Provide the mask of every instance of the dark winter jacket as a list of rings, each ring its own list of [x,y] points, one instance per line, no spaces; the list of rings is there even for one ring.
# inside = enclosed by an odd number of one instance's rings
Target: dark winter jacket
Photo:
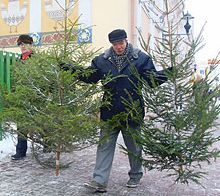
[[[93,69],[92,73],[88,76],[80,76],[79,79],[87,83],[95,83],[107,76],[111,75],[113,78],[112,80],[103,86],[104,90],[103,101],[110,100],[110,105],[103,105],[101,108],[101,119],[105,121],[113,117],[118,114],[122,113],[129,114],[130,110],[128,105],[125,104],[125,101],[135,102],[138,106],[139,111],[135,114],[142,122],[144,115],[144,104],[142,95],[140,92],[140,88],[137,92],[137,86],[141,86],[140,82],[140,78],[144,79],[153,88],[152,80],[152,76],[154,78],[154,82],[158,85],[164,83],[167,79],[163,71],[156,71],[155,67],[150,57],[138,49],[133,48],[131,44],[131,49],[127,59],[124,63],[122,69],[119,71],[116,66],[111,55],[111,49],[106,50],[105,53],[98,56],[93,59],[91,65],[88,69]],[[128,122],[130,126],[137,126],[140,122],[136,121],[137,119],[131,117],[131,115],[128,115]]]

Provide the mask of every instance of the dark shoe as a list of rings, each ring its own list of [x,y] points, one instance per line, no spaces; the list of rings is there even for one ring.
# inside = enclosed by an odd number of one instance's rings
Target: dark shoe
[[[11,159],[14,160],[20,160],[26,157],[26,155],[19,154],[15,153],[17,154],[11,156]]]
[[[87,183],[84,183],[84,186],[89,189],[97,193],[103,193],[107,192],[106,186],[96,182],[97,181],[91,181]]]
[[[140,181],[140,179],[130,178],[126,185],[128,188],[135,188],[139,185]]]

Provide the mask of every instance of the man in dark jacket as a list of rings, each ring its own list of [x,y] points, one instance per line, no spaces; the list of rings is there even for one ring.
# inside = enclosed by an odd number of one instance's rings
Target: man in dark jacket
[[[20,35],[17,41],[17,45],[20,47],[21,52],[21,56],[20,60],[27,60],[31,55],[33,53],[32,50],[33,39],[29,35],[23,34],[25,35]],[[18,160],[22,159],[26,156],[27,148],[27,141],[26,136],[21,133],[19,134],[18,135],[18,139],[16,147],[16,154],[12,155],[11,158],[13,160]],[[19,132],[19,127],[18,130]]]
[[[103,101],[107,100],[111,103],[101,105],[101,120],[108,122],[114,122],[110,124],[115,126],[111,127],[109,132],[108,128],[101,130],[100,136],[100,140],[103,139],[97,147],[97,152],[96,163],[93,175],[93,181],[83,184],[88,188],[92,189],[96,192],[106,192],[107,185],[113,160],[118,134],[121,131],[125,144],[129,153],[130,172],[128,173],[130,178],[126,185],[128,187],[133,188],[137,187],[143,175],[142,166],[142,162],[136,157],[141,157],[142,153],[142,148],[136,144],[130,133],[131,132],[140,131],[140,125],[144,117],[144,104],[140,88],[138,91],[139,85],[141,89],[141,82],[143,78],[150,86],[159,85],[165,82],[167,79],[163,71],[157,72],[150,57],[138,49],[134,48],[131,44],[127,42],[127,35],[125,31],[121,29],[117,29],[108,34],[109,41],[112,45],[110,49],[107,50],[102,54],[93,59],[91,65],[87,70],[91,69],[91,74],[86,76],[82,74],[78,77],[81,80],[88,83],[95,83],[109,76],[113,76],[110,81],[103,85],[104,90]],[[131,104],[137,105],[137,110],[131,114],[131,107],[130,110],[128,102]],[[117,123],[114,123],[115,118]]]

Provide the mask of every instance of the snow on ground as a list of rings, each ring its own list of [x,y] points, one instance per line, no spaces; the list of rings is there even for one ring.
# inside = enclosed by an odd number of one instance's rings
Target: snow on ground
[[[6,135],[5,138],[4,137],[2,141],[0,141],[0,161],[8,156],[9,156],[15,153],[15,149],[16,141],[17,141],[16,137],[10,135]]]
[[[5,158],[9,156],[10,156],[15,153],[15,149],[17,148],[15,148],[17,141],[17,136],[15,135],[13,135],[6,133],[3,136],[3,140],[0,140],[0,161]],[[16,130],[17,128],[16,123],[10,122],[9,122],[5,124],[5,129],[11,129]]]
[[[15,133],[15,135],[7,134],[5,135],[4,136],[3,140],[0,141],[0,161],[7,158],[8,158],[12,157],[10,156],[16,153],[17,136]],[[30,151],[31,142],[29,140],[28,143],[28,148],[27,153],[31,152]]]
[[[13,134],[6,133],[4,135],[3,133],[3,138],[4,139],[0,140],[0,161],[6,158],[10,158],[11,155],[15,154],[16,150],[17,138],[17,134],[11,135]],[[6,122],[5,129],[11,129],[16,130],[17,128],[16,123],[10,122],[8,122],[7,124]]]

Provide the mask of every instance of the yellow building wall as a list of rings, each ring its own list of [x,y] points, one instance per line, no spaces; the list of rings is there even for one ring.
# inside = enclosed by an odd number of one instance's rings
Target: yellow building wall
[[[129,15],[130,17],[130,7],[129,0],[91,0],[93,1],[92,6],[92,22],[94,26],[93,27],[93,46],[97,48],[103,47],[103,49],[109,48],[110,44],[108,40],[108,33],[115,29],[120,28],[122,28],[126,30],[128,34],[128,38],[130,38],[130,26],[129,21],[130,23]]]
[[[59,11],[53,18],[53,15],[50,16],[46,9],[46,5],[45,0],[41,0],[42,9],[41,18],[41,32],[45,32],[56,31],[63,30],[64,26],[64,24],[63,20],[59,20]],[[75,21],[77,19],[78,15],[77,9],[78,9],[77,3],[75,3],[74,6],[70,7],[71,10],[69,10],[70,14],[69,13],[68,17],[70,20]],[[67,6],[69,5],[69,1],[67,1]],[[61,15],[60,17],[63,16],[63,13],[60,14]]]
[[[30,19],[29,14],[29,1],[21,0],[14,3],[18,6],[15,8],[11,10],[15,12],[19,9],[24,11],[23,14],[18,16],[8,15],[8,0],[2,0],[1,3],[0,25],[0,36],[5,35],[7,35],[14,34],[12,35],[25,33],[29,31],[29,23]],[[10,26],[8,25],[11,24]]]
[[[136,19],[137,19],[136,12],[138,0],[90,0],[92,16],[91,18],[92,34],[92,47],[97,48],[97,49],[102,48],[102,52],[103,51],[111,46],[108,40],[108,34],[113,30],[119,28],[125,29],[127,33],[129,42],[131,42],[137,46],[137,37],[136,24],[137,26]],[[39,0],[39,3],[41,3],[41,9],[42,11],[39,20],[41,20],[41,32],[49,32],[59,30],[61,29],[61,22],[57,22],[51,19],[46,12],[45,6],[45,0]],[[75,4],[73,12],[70,17],[73,21],[82,14],[86,15],[88,13],[78,13],[78,4]],[[147,35],[148,27],[146,17],[144,14],[142,20],[144,25],[143,29],[144,35]],[[23,31],[18,31],[18,34],[25,33],[29,33],[29,29],[28,25],[30,21],[29,17],[27,17],[26,27],[22,27]],[[14,33],[0,31],[0,35],[9,35]],[[17,48],[5,48],[6,51],[17,51]],[[7,5],[8,0],[4,0],[5,4]],[[21,5],[24,0],[20,0]],[[83,0],[79,0],[78,3],[82,2]]]

